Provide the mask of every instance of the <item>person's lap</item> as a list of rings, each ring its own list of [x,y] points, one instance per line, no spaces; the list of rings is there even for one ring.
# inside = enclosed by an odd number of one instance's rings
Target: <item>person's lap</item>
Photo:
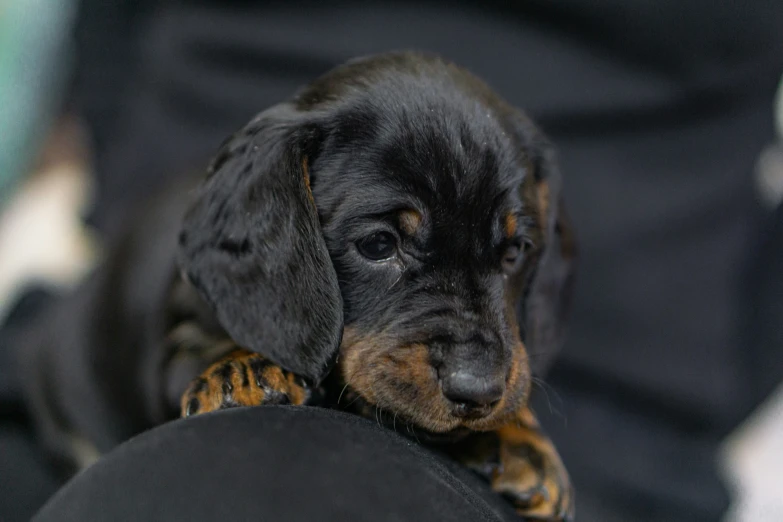
[[[77,476],[54,496],[33,519],[40,522],[71,520],[111,521],[134,520],[284,520],[288,521],[403,520],[503,521],[516,519],[514,513],[501,497],[494,494],[477,476],[424,450],[421,446],[363,418],[318,408],[265,406],[254,408],[232,409],[172,422],[143,434],[122,445]]]

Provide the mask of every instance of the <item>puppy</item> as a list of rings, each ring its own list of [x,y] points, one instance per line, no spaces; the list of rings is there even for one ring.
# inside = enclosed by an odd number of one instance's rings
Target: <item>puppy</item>
[[[176,415],[188,416],[236,406],[317,403],[372,415],[441,449],[487,476],[495,490],[511,499],[522,516],[543,520],[564,520],[573,517],[573,495],[565,467],[527,406],[534,370],[541,374],[562,341],[573,270],[574,243],[559,197],[560,182],[551,146],[532,122],[468,72],[437,57],[414,53],[395,53],[354,60],[331,71],[283,103],[264,111],[223,144],[190,200],[180,186],[140,221],[106,264],[124,266],[101,273],[80,315],[89,317],[78,337],[99,356],[60,361],[46,341],[28,361],[31,404],[50,443],[69,437],[72,443],[58,446],[62,454],[73,454],[73,439],[90,441],[100,453],[122,437]],[[83,413],[68,397],[89,395],[102,419]],[[102,312],[117,326],[95,343],[94,324]],[[91,368],[89,384],[67,385],[83,368]],[[134,343],[123,339],[107,350],[117,332],[133,330]],[[73,328],[73,306],[63,320]],[[152,297],[140,297],[139,279]],[[116,305],[104,311],[108,294]]]

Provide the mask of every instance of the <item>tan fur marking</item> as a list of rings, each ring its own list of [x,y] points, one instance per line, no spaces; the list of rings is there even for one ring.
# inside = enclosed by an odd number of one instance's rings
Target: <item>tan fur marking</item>
[[[181,416],[187,416],[189,403],[196,398],[198,402],[198,409],[190,414],[198,414],[218,410],[228,406],[254,406],[264,404],[267,397],[263,387],[259,386],[251,364],[262,359],[261,355],[242,349],[236,349],[210,366],[188,389],[183,395],[181,401]],[[308,398],[307,391],[297,383],[294,374],[286,374],[280,367],[269,365],[262,370],[263,385],[273,390],[286,394],[292,404],[303,404]],[[229,402],[227,405],[223,387],[230,384]],[[227,363],[231,366],[227,376],[221,371]],[[202,378],[206,382],[204,386],[197,385]]]
[[[306,157],[302,162],[302,167],[305,185],[308,197],[313,204],[315,203],[311,188],[310,182],[310,178],[308,164],[308,160]]]
[[[257,405],[262,404],[265,395],[263,391],[255,385],[254,378],[248,365],[244,368],[239,364],[234,364],[235,371],[231,376],[231,383],[233,387],[232,397],[235,402],[242,405]],[[249,386],[243,386],[244,379],[242,371],[248,378]]]
[[[504,229],[505,234],[507,238],[512,238],[515,234],[517,230],[518,224],[516,216],[512,213],[508,213],[505,218]]]
[[[539,216],[542,227],[546,228],[546,224],[548,220],[548,214],[550,198],[550,192],[548,183],[546,181],[542,181],[537,184],[536,192],[539,211]]]
[[[289,395],[292,404],[298,405],[299,404],[303,404],[307,399],[307,394],[305,389],[296,383],[296,377],[294,374],[288,373],[287,376]]]
[[[399,224],[401,229],[410,236],[414,235],[420,226],[422,219],[422,215],[416,210],[409,209],[399,212]]]
[[[443,432],[462,426],[475,431],[493,431],[512,421],[515,414],[526,402],[529,391],[529,375],[526,352],[521,342],[513,357],[506,393],[490,415],[480,419],[461,420],[452,414],[451,406],[442,394],[436,371],[429,360],[429,348],[424,344],[396,345],[393,339],[382,332],[376,333],[360,332],[348,326],[344,331],[339,366],[344,383],[367,402],[398,415],[400,419],[406,419],[425,429],[437,432]]]
[[[262,377],[271,389],[287,393],[288,389],[289,383],[282,369],[276,366],[269,366],[262,371]]]
[[[400,418],[408,418],[423,428],[435,431],[446,431],[457,426],[457,421],[452,417],[439,388],[435,374],[429,360],[428,350],[425,344],[395,345],[393,340],[382,333],[359,333],[356,329],[348,327],[344,332],[341,348],[340,370],[345,384],[369,403],[399,414]],[[405,384],[409,385],[402,389],[397,386]]]
[[[519,500],[515,501],[519,513],[528,517],[557,518],[558,520],[573,512],[573,502],[569,476],[551,440],[542,432],[535,416],[529,408],[525,407],[517,413],[515,421],[501,428],[496,432],[500,440],[500,454],[501,466],[492,481],[492,487],[496,491],[508,494],[512,497],[527,498],[524,502]],[[527,451],[519,453],[521,448],[530,448],[540,457],[540,468],[533,464],[539,459],[529,459]]]

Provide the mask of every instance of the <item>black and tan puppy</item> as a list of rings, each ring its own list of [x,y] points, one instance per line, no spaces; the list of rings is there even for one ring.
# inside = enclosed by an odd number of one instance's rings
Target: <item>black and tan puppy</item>
[[[137,277],[153,279],[154,304],[141,299],[130,307],[145,324],[123,323],[124,306],[107,313],[140,338],[134,347],[105,349],[111,335],[104,332],[102,362],[92,373],[134,373],[81,393],[114,393],[114,405],[102,404],[104,411],[135,429],[165,420],[179,400],[184,417],[227,407],[312,402],[350,408],[386,419],[401,432],[410,431],[487,474],[495,490],[508,496],[523,515],[545,521],[572,517],[573,497],[564,466],[527,406],[534,370],[541,371],[560,345],[570,284],[573,246],[558,195],[560,183],[551,147],[530,120],[461,68],[431,56],[402,52],[352,61],[319,78],[288,101],[264,111],[223,145],[188,209],[176,239],[172,237],[174,217],[141,226],[160,228],[153,255],[129,254],[152,269]],[[30,384],[34,406],[43,413],[50,440],[64,432],[102,446],[90,432],[113,438],[80,417],[51,383],[64,380],[40,371]],[[110,271],[97,286],[111,289],[116,303],[139,293],[130,280]],[[138,252],[144,233],[135,231],[120,260],[127,266],[129,249]],[[132,400],[115,388],[125,385],[144,390],[144,401]],[[51,357],[39,357],[27,367],[52,366]],[[162,205],[172,217],[185,203]],[[86,307],[98,309],[105,297]]]

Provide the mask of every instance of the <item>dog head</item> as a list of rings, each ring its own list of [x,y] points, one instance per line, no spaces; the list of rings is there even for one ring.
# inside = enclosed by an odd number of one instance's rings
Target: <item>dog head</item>
[[[185,273],[213,309],[225,330],[241,345],[258,352],[291,371],[318,382],[329,370],[331,362],[339,351],[339,369],[346,384],[364,400],[426,430],[442,434],[460,428],[483,430],[498,426],[526,402],[531,382],[531,366],[555,352],[562,336],[571,272],[572,245],[559,198],[559,179],[551,148],[532,122],[463,69],[430,55],[398,53],[359,59],[336,68],[300,91],[293,99],[264,111],[222,146],[184,222],[180,240],[180,263]]]

